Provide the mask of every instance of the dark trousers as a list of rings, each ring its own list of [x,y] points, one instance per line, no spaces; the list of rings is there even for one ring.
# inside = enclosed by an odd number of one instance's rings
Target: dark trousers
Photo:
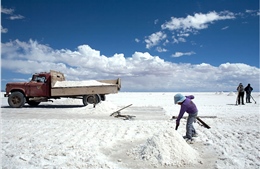
[[[242,103],[243,105],[244,103],[244,92],[239,92],[238,95],[238,104]]]
[[[251,93],[246,93],[246,103],[250,103]]]

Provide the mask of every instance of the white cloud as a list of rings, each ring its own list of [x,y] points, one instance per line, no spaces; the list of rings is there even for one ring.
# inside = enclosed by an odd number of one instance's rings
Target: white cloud
[[[155,26],[159,21],[159,19],[156,19],[154,22]]]
[[[141,41],[137,38],[135,38],[135,42],[139,43]]]
[[[251,15],[252,16],[259,16],[260,10],[246,10],[245,12]]]
[[[168,36],[164,33],[160,31],[155,33],[154,33],[149,36],[149,37],[145,39],[146,44],[146,48],[149,49],[154,46],[158,45],[159,43],[160,42]]]
[[[246,13],[251,13],[255,12],[255,10],[246,10]]]
[[[171,20],[162,25],[162,29],[168,29],[172,31],[175,30],[181,30],[185,32],[192,32],[193,30],[197,30],[204,29],[208,28],[209,24],[211,24],[215,21],[222,20],[230,19],[234,19],[235,17],[235,15],[231,12],[226,11],[218,13],[214,11],[213,11],[206,14],[198,13],[194,14],[194,16],[189,15],[185,18],[178,18],[172,17]]]
[[[120,77],[122,80],[122,91],[220,91],[225,90],[234,91],[239,83],[251,83],[252,86],[259,86],[259,81],[260,69],[245,64],[241,64],[224,63],[217,67],[211,65],[206,63],[202,63],[197,65],[187,64],[178,64],[165,61],[158,56],[153,56],[147,52],[136,52],[130,56],[126,56],[123,54],[115,54],[111,57],[100,54],[100,51],[93,49],[87,45],[81,45],[75,50],[62,49],[56,50],[44,44],[40,44],[36,41],[24,42],[17,40],[6,43],[2,43],[2,69],[6,69],[10,72],[14,72],[28,75],[28,77],[35,72],[48,71],[51,69],[65,73],[67,80],[107,79]],[[183,53],[179,52],[179,55],[187,54],[188,55],[194,54],[194,52]],[[15,77],[18,78],[25,78],[23,77]],[[10,79],[5,79],[9,81]]]
[[[182,38],[184,37],[179,37],[178,40],[178,42],[186,42],[186,39]]]
[[[181,37],[185,36],[183,37],[187,37],[191,34],[187,33],[180,33],[178,34],[177,35],[177,36]]]
[[[8,18],[11,20],[23,19],[25,17],[21,15],[13,15]]]
[[[13,14],[14,10],[15,9],[11,9],[3,8],[1,5],[1,13],[8,14],[9,15]]]
[[[176,53],[171,56],[175,57],[179,57],[187,55],[189,56],[190,55],[196,54],[196,53],[192,51],[190,52],[185,52],[187,53],[179,52],[174,52]]]
[[[171,42],[173,43],[177,43],[177,44],[181,42],[186,42],[186,39],[181,36],[179,37],[172,36],[173,41]]]
[[[155,49],[159,52],[167,52],[168,50],[164,48],[160,47],[158,47]]]
[[[8,31],[8,29],[7,28],[3,28],[1,24],[1,33],[7,33]]]
[[[222,30],[225,30],[229,28],[229,26],[225,26],[227,27],[223,27]]]
[[[1,6],[1,13],[8,15],[11,15],[7,18],[11,20],[23,19],[25,17],[19,14],[18,15],[14,14],[14,9],[10,9],[4,8]]]
[[[209,25],[214,23],[214,22],[222,20],[235,19],[236,14],[232,13],[233,12],[226,11],[218,12],[212,11],[205,14],[201,13],[196,13],[192,16],[191,14],[184,18],[182,17],[178,18],[172,16],[170,21],[168,21],[161,25],[162,30],[152,34],[148,37],[145,40],[147,50],[155,46],[159,46],[160,45],[162,40],[166,39],[167,35],[165,32],[168,30],[169,32],[173,34],[172,39],[172,43],[174,44],[175,43],[186,42],[186,37],[189,37],[191,33],[192,34],[197,34],[199,30],[205,29],[209,27]]]
[[[171,56],[176,57],[180,57],[184,55],[184,53],[180,52],[174,52],[176,53]]]

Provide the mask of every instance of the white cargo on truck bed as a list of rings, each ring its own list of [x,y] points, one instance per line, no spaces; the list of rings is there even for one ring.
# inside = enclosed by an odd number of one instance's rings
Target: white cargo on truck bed
[[[99,86],[114,85],[114,84],[107,83],[103,83],[96,80],[87,80],[85,81],[58,81],[54,84],[53,88],[60,87],[78,87],[93,86]]]

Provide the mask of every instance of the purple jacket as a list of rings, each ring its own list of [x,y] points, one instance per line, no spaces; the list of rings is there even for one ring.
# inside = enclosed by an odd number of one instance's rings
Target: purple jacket
[[[183,116],[186,111],[189,114],[197,113],[198,111],[196,106],[192,101],[193,98],[194,100],[194,96],[192,95],[188,96],[184,96],[187,98],[182,102],[180,111],[178,117],[176,121],[179,122],[180,120]]]

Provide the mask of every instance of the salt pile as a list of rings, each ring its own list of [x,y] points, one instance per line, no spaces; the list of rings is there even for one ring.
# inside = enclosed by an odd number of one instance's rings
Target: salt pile
[[[237,95],[233,92],[231,92],[227,95],[230,96],[234,96]]]
[[[94,80],[88,80],[86,81],[57,81],[53,87],[76,87],[91,86],[97,86],[110,85],[112,85],[108,83],[104,83]]]
[[[108,101],[104,101],[106,102],[101,102],[101,103],[96,105],[94,109],[93,106],[84,107],[86,108],[84,109],[88,109],[90,114],[96,114],[105,115],[109,115],[115,111],[119,109],[117,106],[112,103]]]
[[[225,93],[222,91],[217,92],[215,94],[217,95],[221,95]]]
[[[178,166],[198,164],[201,160],[198,152],[194,149],[188,144],[185,141],[180,134],[179,134],[173,130],[165,130],[167,131],[162,131],[158,133],[147,139],[144,143],[137,146],[129,150],[127,154],[136,160],[141,160],[146,161],[154,167],[165,166],[163,167],[170,166]]]

